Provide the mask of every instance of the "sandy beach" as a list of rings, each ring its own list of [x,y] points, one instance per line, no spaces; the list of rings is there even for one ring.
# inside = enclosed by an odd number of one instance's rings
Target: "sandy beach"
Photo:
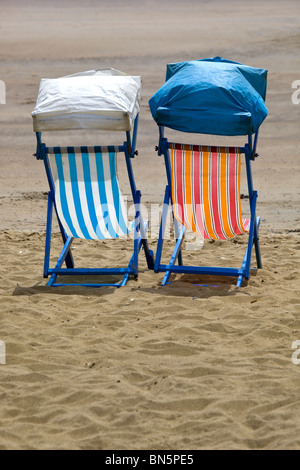
[[[0,104],[0,297],[0,339],[6,346],[5,363],[0,364],[0,450],[209,450],[300,450],[300,402],[299,397],[300,351],[300,238],[299,139],[300,105],[292,102],[293,82],[300,79],[300,4],[298,0],[269,0],[248,2],[235,0],[189,1],[154,0],[72,1],[2,0],[0,21],[1,79],[6,85],[6,104]],[[31,113],[34,108],[41,78],[54,78],[87,70],[111,67],[133,75],[141,75],[143,84],[137,144],[139,154],[133,161],[134,173],[146,207],[162,203],[165,184],[164,166],[154,149],[158,139],[157,127],[150,114],[148,100],[164,82],[167,63],[218,56],[268,70],[267,106],[269,113],[259,132],[258,157],[253,166],[254,187],[258,190],[257,214],[261,217],[260,235],[263,269],[253,272],[248,282],[238,289],[232,277],[225,279],[179,275],[166,287],[159,286],[163,275],[149,271],[142,252],[138,281],[132,280],[123,288],[48,287],[43,275],[43,265],[48,187],[43,164],[33,157],[36,145]],[[115,241],[93,242],[74,241],[74,254],[78,266],[100,267],[113,266],[130,259],[132,240],[119,239]],[[248,238],[242,236],[233,241],[208,243],[199,251],[184,250],[183,256],[188,263],[240,265]],[[74,132],[69,135],[74,144],[95,145],[95,132],[87,135]],[[52,262],[61,249],[60,237],[55,227]],[[208,136],[192,136],[192,143],[209,144]],[[168,239],[164,256],[172,255],[173,242]],[[119,177],[123,192],[129,194],[128,181]],[[157,239],[148,240],[155,252]],[[243,202],[246,213],[249,205],[246,198]],[[124,175],[120,161],[120,176]]]

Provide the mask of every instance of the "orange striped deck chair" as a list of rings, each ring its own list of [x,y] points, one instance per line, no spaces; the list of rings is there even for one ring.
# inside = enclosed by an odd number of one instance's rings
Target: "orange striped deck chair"
[[[217,275],[237,278],[237,287],[250,278],[252,249],[255,248],[257,268],[262,267],[258,233],[260,218],[256,216],[257,191],[253,190],[252,162],[257,156],[256,150],[259,128],[268,113],[265,103],[267,70],[251,67],[221,58],[215,58],[184,62],[167,65],[166,81],[149,101],[150,110],[159,130],[159,143],[156,148],[158,155],[164,157],[167,180],[154,266],[155,273],[165,272],[161,285],[169,283],[171,274],[181,274]],[[241,267],[207,266],[190,266],[183,263],[182,245],[187,232],[192,232],[203,239],[226,240],[242,235],[249,237]],[[234,142],[235,136],[246,136],[247,140],[244,146],[191,145],[169,141],[165,136],[165,127],[188,135],[188,133],[227,136],[227,142]],[[168,212],[171,207],[176,243],[171,257],[167,263],[161,262],[166,231]],[[245,159],[250,216],[247,220],[242,218],[241,189],[241,158]]]
[[[250,274],[251,252],[254,244],[258,268],[262,267],[258,233],[260,218],[255,216],[257,195],[257,191],[253,191],[250,167],[253,151],[249,145],[242,147],[206,146],[172,143],[163,137],[160,141],[159,151],[164,154],[167,172],[168,182],[166,189],[161,223],[154,268],[155,272],[166,272],[161,285],[167,284],[172,273],[233,276],[238,278],[236,286],[241,287],[243,279],[249,280]],[[187,266],[183,264],[182,255],[182,246],[187,229],[204,239],[221,240],[230,239],[239,235],[248,234],[248,243],[241,267]],[[163,248],[165,226],[169,206],[171,205],[176,237],[176,245],[170,260],[168,264],[162,264],[161,259]],[[241,196],[241,155],[246,157],[246,166],[249,177],[250,201],[250,218],[242,219]],[[178,259],[178,265],[175,264]]]

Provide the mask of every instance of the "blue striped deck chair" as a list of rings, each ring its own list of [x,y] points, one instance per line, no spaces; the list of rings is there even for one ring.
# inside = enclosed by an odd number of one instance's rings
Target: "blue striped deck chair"
[[[147,238],[147,222],[142,220],[140,205],[141,192],[136,189],[132,166],[132,158],[137,155],[136,144],[140,95],[140,77],[131,77],[111,68],[99,71],[90,71],[59,79],[42,80],[36,107],[32,114],[37,141],[37,151],[35,155],[38,160],[43,160],[49,185],[46,234],[44,265],[44,277],[50,277],[47,285],[51,286],[80,285],[93,287],[108,286],[120,287],[125,285],[131,277],[137,278],[139,252],[143,246],[148,268],[153,269],[153,254],[148,245]],[[133,251],[127,267],[76,268],[71,247],[75,239],[96,240],[106,240],[129,236],[131,232],[133,240]],[[101,130],[125,131],[126,140],[121,145],[71,146],[48,146],[42,142],[42,131],[66,131],[74,129],[83,129],[87,131],[95,128]],[[135,213],[133,222],[128,222],[126,202],[121,192],[117,171],[117,159],[119,154],[124,154]],[[54,267],[50,267],[50,255],[52,228],[53,208],[57,217],[59,229],[63,240],[63,247]],[[86,281],[88,274],[90,281]]]
[[[154,268],[155,272],[165,272],[161,285],[169,283],[171,274],[193,274],[237,277],[237,287],[250,278],[252,248],[255,247],[257,269],[262,267],[258,230],[261,219],[256,216],[257,191],[253,189],[252,162],[258,155],[256,151],[259,128],[268,112],[264,102],[266,93],[267,71],[216,57],[216,58],[168,64],[165,84],[150,98],[149,104],[152,115],[159,128],[159,143],[156,149],[159,155],[164,157],[167,180]],[[183,264],[182,245],[188,229],[203,239],[225,240],[244,234],[248,234],[248,241],[241,267],[209,266],[191,266]],[[247,136],[246,145],[198,145],[186,144],[170,141],[165,136],[165,128],[187,135],[187,133],[226,136],[227,141],[237,140],[237,136]],[[161,263],[165,230],[169,207],[171,207],[176,243],[171,258],[167,264]],[[242,220],[240,187],[241,167],[241,157],[244,156],[251,218]]]

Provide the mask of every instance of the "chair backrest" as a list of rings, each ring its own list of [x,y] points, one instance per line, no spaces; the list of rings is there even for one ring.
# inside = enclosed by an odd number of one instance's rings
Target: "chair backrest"
[[[119,185],[116,168],[116,154],[118,150],[117,146],[102,147],[97,146],[93,147],[47,147],[55,191],[55,203],[58,216],[67,235],[75,238],[94,239],[107,239],[127,235],[130,231],[128,224],[126,206]]]
[[[249,219],[243,222],[242,218],[240,194],[240,182],[241,148],[234,147],[201,146],[169,143],[172,179],[172,199],[174,215],[179,222],[187,228],[202,237],[212,239],[228,239],[248,231]]]

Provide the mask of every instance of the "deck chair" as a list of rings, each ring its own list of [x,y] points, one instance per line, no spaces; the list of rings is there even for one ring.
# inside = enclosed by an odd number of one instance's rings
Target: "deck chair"
[[[41,81],[36,107],[32,114],[34,130],[37,138],[37,150],[35,155],[38,160],[43,160],[49,186],[44,264],[44,277],[50,276],[48,286],[79,285],[96,287],[105,286],[121,287],[125,285],[131,277],[137,278],[139,252],[143,246],[148,267],[153,269],[153,253],[149,249],[147,239],[147,222],[142,220],[140,209],[140,191],[136,189],[131,160],[137,154],[136,143],[141,87],[141,77],[131,77],[113,69],[95,70],[56,79],[45,79]],[[127,235],[133,231],[133,251],[127,267],[79,268],[75,267],[71,246],[74,239],[96,240],[113,239]],[[111,131],[125,131],[126,139],[121,145],[49,146],[42,142],[42,131],[68,131],[74,129],[84,129],[85,133],[92,129]],[[117,157],[120,153],[124,155],[135,211],[135,219],[130,224],[127,218],[127,209],[120,187],[117,171]],[[57,217],[59,229],[63,240],[63,247],[54,267],[50,267],[50,256],[53,208]],[[84,279],[88,276],[106,276],[102,282],[88,282]],[[64,282],[59,280],[64,275]],[[122,280],[115,280],[116,276]]]
[[[252,247],[255,247],[257,268],[261,268],[262,264],[258,233],[260,218],[256,216],[257,191],[254,191],[251,164],[257,156],[256,151],[259,127],[267,114],[265,103],[267,71],[243,65],[217,57],[213,58],[167,65],[166,82],[149,101],[151,113],[159,128],[159,143],[156,149],[159,155],[164,157],[167,181],[154,267],[155,272],[165,272],[162,285],[168,283],[172,273],[230,276],[237,276],[237,286],[241,286],[244,279],[248,280],[250,276]],[[241,267],[189,266],[183,264],[182,246],[187,229],[204,239],[225,240],[244,234],[248,234],[248,242]],[[165,136],[165,127],[182,132],[228,136],[238,136],[245,135],[249,138],[244,146],[192,145],[169,141]],[[169,262],[165,265],[161,261],[163,251],[164,235],[169,207],[171,207],[176,241],[175,247]],[[240,182],[242,157],[244,155],[250,208],[250,218],[243,221],[241,207]]]

